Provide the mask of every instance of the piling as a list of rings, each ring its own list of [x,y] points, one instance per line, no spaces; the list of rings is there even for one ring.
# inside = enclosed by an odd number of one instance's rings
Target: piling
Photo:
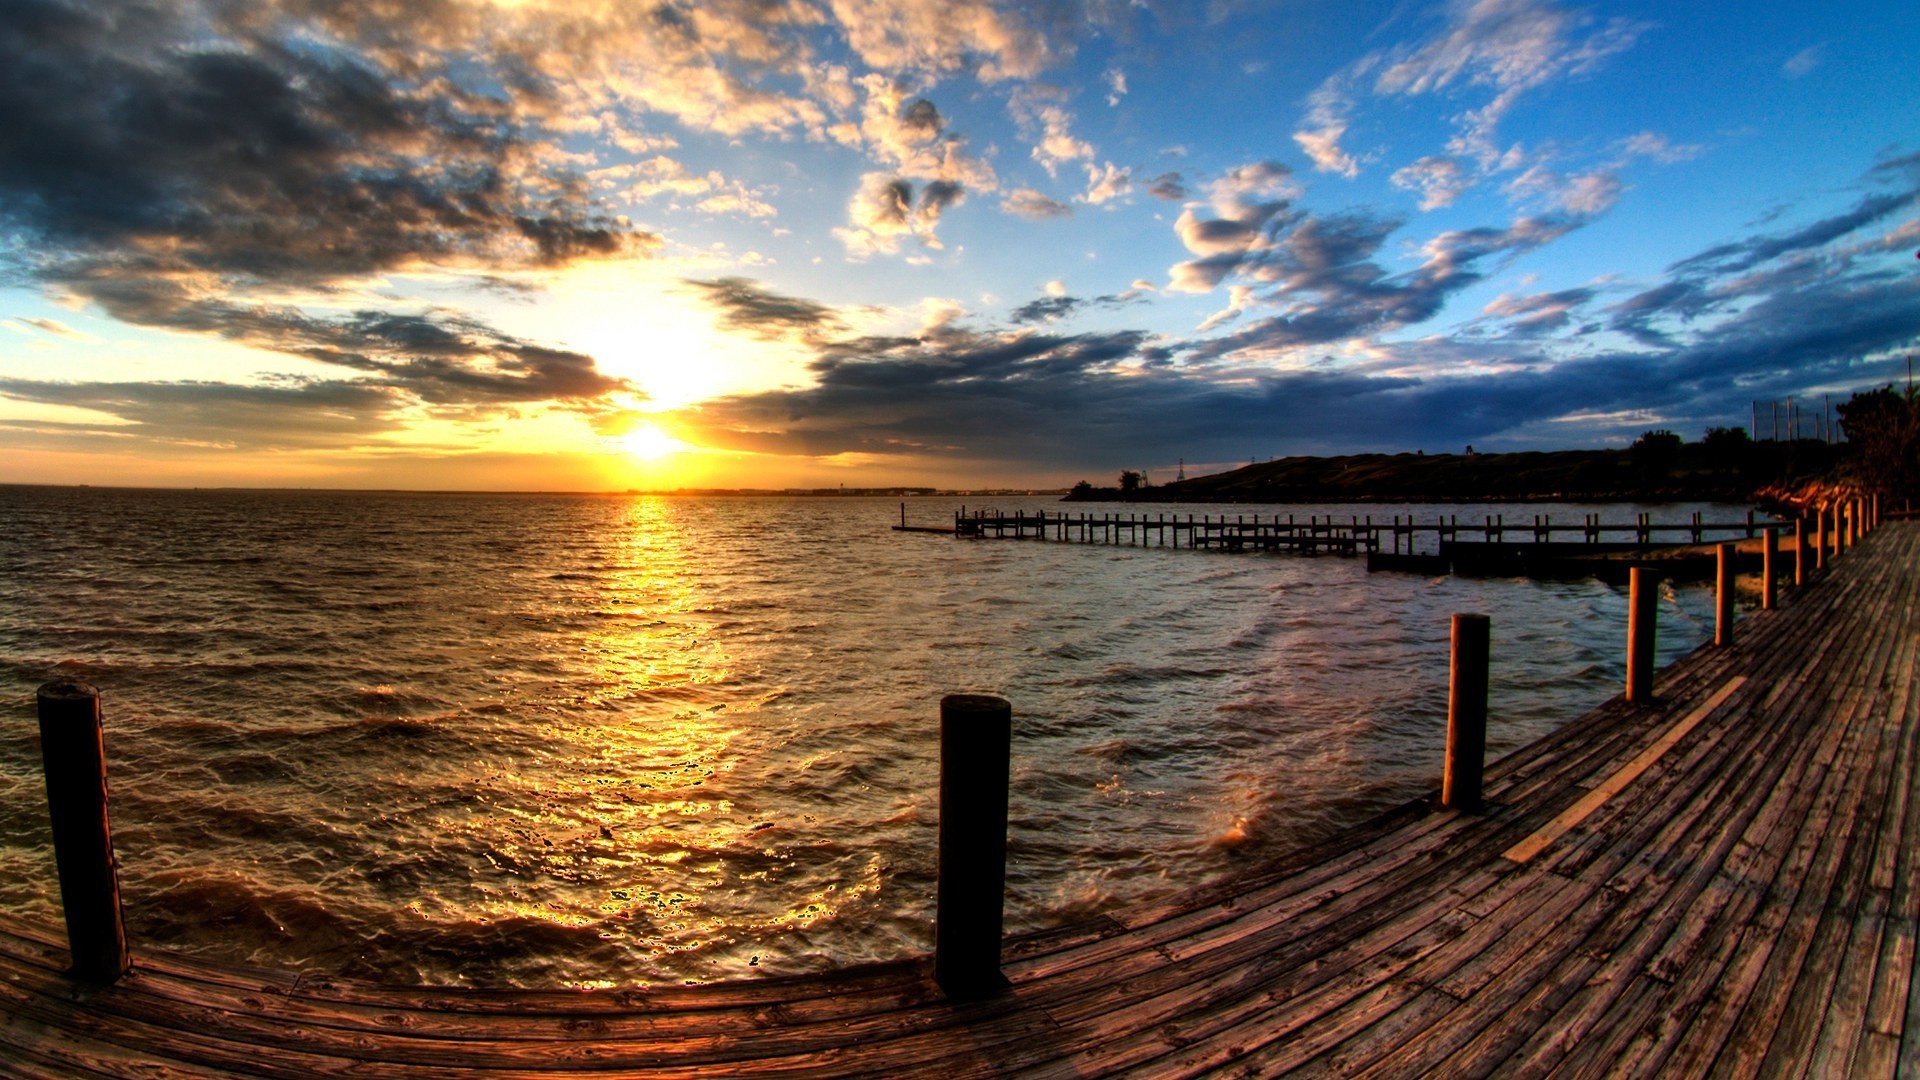
[[[935,934],[935,979],[949,999],[970,1000],[989,996],[1009,986],[1000,969],[1003,916],[1011,745],[1011,706],[1003,697],[980,694],[953,694],[941,700],[937,908]]]
[[[1803,514],[1796,517],[1795,524],[1795,546],[1794,583],[1797,588],[1804,585],[1806,576],[1806,543],[1805,530],[1806,520]]]
[[[1765,529],[1762,544],[1762,610],[1771,610],[1777,605],[1777,577],[1776,562],[1778,543],[1777,532],[1772,529]]]
[[[1651,701],[1655,656],[1658,575],[1650,568],[1632,567],[1630,571],[1627,668],[1625,697],[1628,702]]]
[[[1716,546],[1716,602],[1715,645],[1724,647],[1732,643],[1734,632],[1734,583],[1735,549],[1733,543],[1721,543]]]
[[[98,691],[88,684],[60,679],[41,686],[37,693],[38,720],[56,863],[72,961],[71,975],[90,982],[111,983],[127,972],[130,963],[112,845],[101,708]]]
[[[1483,614],[1456,614],[1452,617],[1449,710],[1442,802],[1447,808],[1472,813],[1482,810],[1490,659],[1490,618]]]

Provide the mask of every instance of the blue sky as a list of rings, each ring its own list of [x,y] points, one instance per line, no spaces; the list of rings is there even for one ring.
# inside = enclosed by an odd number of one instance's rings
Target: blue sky
[[[1141,468],[1157,478],[1286,454],[1621,445],[1646,429],[1744,424],[1755,401],[1815,401],[1902,378],[1920,326],[1920,99],[1910,53],[1920,22],[1913,4],[1570,5],[1524,0],[1447,4],[1023,4],[775,0],[639,5],[440,0],[397,8],[333,2],[75,4],[0,0],[0,479],[45,482],[511,488],[1059,484]]]

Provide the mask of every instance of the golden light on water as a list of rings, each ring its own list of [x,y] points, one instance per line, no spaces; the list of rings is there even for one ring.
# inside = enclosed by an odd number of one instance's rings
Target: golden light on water
[[[672,499],[640,497],[630,502],[617,544],[609,550],[608,576],[574,597],[568,605],[594,614],[600,625],[567,646],[589,660],[592,670],[566,707],[548,710],[541,732],[553,747],[538,761],[495,779],[512,794],[499,802],[516,810],[445,821],[447,827],[471,831],[504,877],[458,917],[487,920],[530,919],[573,928],[598,928],[601,938],[621,938],[645,955],[697,950],[741,933],[739,921],[701,902],[707,891],[739,886],[728,870],[733,852],[767,846],[772,824],[743,814],[715,785],[735,767],[733,711],[759,703],[724,701],[734,662],[702,614],[705,603]],[[657,429],[637,429],[638,447],[656,446]]]

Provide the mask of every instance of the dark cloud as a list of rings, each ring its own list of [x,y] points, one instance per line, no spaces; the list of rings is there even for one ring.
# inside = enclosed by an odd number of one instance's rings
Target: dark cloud
[[[133,2],[80,8],[50,0],[6,0],[0,32],[0,212],[9,227],[53,253],[49,272],[62,273],[64,257],[84,257],[95,272],[201,271],[265,281],[307,284],[422,262],[545,266],[628,249],[646,241],[589,201],[580,180],[540,164],[535,146],[512,124],[433,84],[412,85],[396,72],[374,69],[365,57],[320,46],[261,38],[208,42],[168,10]]]
[[[1818,249],[1903,210],[1911,210],[1920,204],[1912,190],[1893,193],[1878,193],[1864,197],[1851,209],[1784,234],[1752,237],[1738,242],[1716,246],[1675,264],[1670,271],[1684,275],[1711,273],[1740,273],[1779,257]],[[1896,163],[1888,162],[1875,171],[1898,171],[1886,168]]]
[[[1641,292],[1609,308],[1611,328],[1628,334],[1641,343],[1657,347],[1671,346],[1673,340],[1667,332],[1656,327],[1656,321],[1671,316],[1689,319],[1705,311],[1711,302],[1698,283],[1687,281],[1670,281]]]
[[[709,281],[689,280],[689,284],[703,291],[709,303],[720,311],[720,326],[745,332],[766,340],[780,340],[795,336],[806,338],[840,331],[843,325],[830,307],[814,301],[773,293],[754,280],[737,277],[727,277]]]
[[[935,180],[924,184],[919,199],[919,214],[925,222],[936,222],[945,210],[963,201],[966,193],[963,185],[951,181]]]
[[[85,424],[12,421],[9,426],[47,435],[84,437],[87,445],[98,448],[100,438],[141,438],[167,443],[230,449],[343,449],[375,442],[400,424],[399,414],[409,403],[406,395],[386,386],[355,381],[309,381],[281,385],[251,386],[202,382],[61,383],[0,379],[0,395],[27,402],[84,408],[118,418],[122,423]]]
[[[1450,297],[1485,278],[1481,263],[1493,257],[1510,257],[1551,241],[1577,225],[1577,219],[1524,218],[1505,229],[1479,228],[1445,232],[1425,245],[1426,262],[1412,271],[1392,275],[1371,259],[1401,222],[1356,212],[1325,216],[1303,215],[1287,219],[1293,227],[1261,244],[1199,264],[1218,281],[1236,273],[1273,286],[1257,298],[1261,304],[1283,307],[1283,313],[1256,320],[1232,333],[1200,343],[1191,352],[1196,360],[1212,360],[1337,342],[1413,326],[1435,316]]]
[[[1188,189],[1181,174],[1177,172],[1167,172],[1155,177],[1148,183],[1148,191],[1158,198],[1169,201],[1182,201],[1188,197]]]
[[[625,387],[597,371],[591,358],[518,340],[452,316],[365,312],[328,319],[246,299],[262,293],[325,293],[367,275],[431,265],[493,270],[552,266],[641,250],[653,242],[595,203],[580,178],[547,163],[541,142],[501,99],[477,95],[383,55],[284,30],[268,17],[205,25],[193,11],[127,0],[105,6],[47,0],[0,0],[0,229],[11,235],[14,270],[89,301],[128,323],[212,335],[370,372],[380,393],[403,391],[435,405],[583,398]]]
[[[1040,297],[1016,308],[1009,314],[1009,321],[1016,326],[1050,322],[1068,317],[1087,308],[1113,308],[1136,302],[1140,296],[1137,290],[1088,298],[1062,295]]]
[[[1068,296],[1044,296],[1036,299],[1014,309],[1008,319],[1017,325],[1052,321],[1069,315],[1084,306],[1085,300]]]

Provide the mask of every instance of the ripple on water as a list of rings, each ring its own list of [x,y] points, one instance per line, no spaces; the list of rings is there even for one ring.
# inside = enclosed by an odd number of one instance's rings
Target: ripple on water
[[[103,688],[129,928],[140,941],[235,960],[389,981],[466,985],[639,984],[808,971],[927,950],[931,943],[939,696],[958,689],[1004,693],[1016,706],[1008,928],[1032,930],[1221,879],[1420,793],[1435,780],[1444,725],[1447,617],[1465,609],[1494,614],[1495,749],[1520,745],[1613,692],[1624,598],[1605,585],[1369,576],[1357,560],[1084,545],[967,543],[889,533],[898,501],[5,489],[0,507],[0,669],[16,688],[16,724],[0,731],[0,907],[57,923],[28,692],[58,674]],[[1712,621],[1701,591],[1681,588],[1663,596],[1662,655],[1687,649]],[[944,520],[955,507],[922,499],[914,516]]]

